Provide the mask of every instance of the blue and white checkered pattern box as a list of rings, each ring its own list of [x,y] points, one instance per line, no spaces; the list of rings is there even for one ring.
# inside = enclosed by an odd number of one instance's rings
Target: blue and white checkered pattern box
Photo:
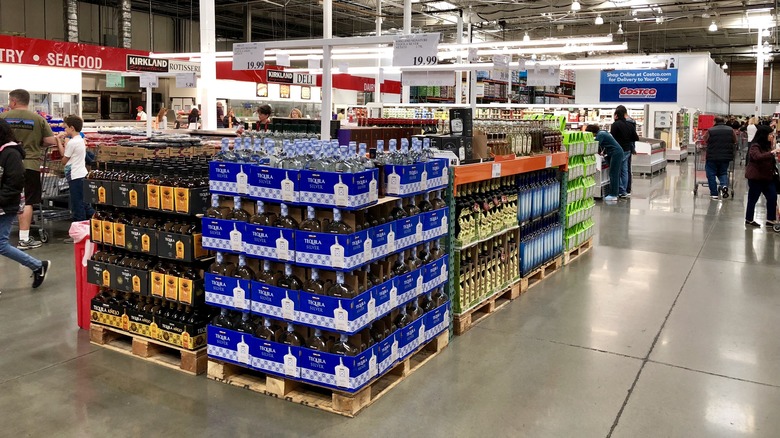
[[[372,298],[372,290],[368,290],[352,299],[344,299],[303,292],[299,292],[299,310],[296,314],[297,322],[310,326],[343,333],[354,333],[364,328],[374,319],[369,317],[369,303]],[[336,316],[337,312],[343,316],[338,321]]]
[[[411,324],[397,331],[398,347],[398,355],[399,360],[403,360],[414,352],[420,346],[425,335],[424,318],[420,318]]]
[[[254,165],[250,168],[249,183],[250,197],[266,201],[297,203],[299,200],[299,171],[290,169],[282,169],[259,165]]]
[[[389,312],[398,305],[397,296],[398,291],[393,278],[387,281],[376,286],[370,290],[376,306],[376,312],[377,316],[381,316]],[[391,297],[395,295],[395,299]]]
[[[301,171],[300,176],[300,193],[299,202],[312,206],[325,207],[338,207],[346,209],[354,209],[363,208],[376,203],[378,199],[378,170],[372,169],[356,173],[349,173]]]
[[[378,365],[377,369],[378,375],[379,377],[391,369],[397,361],[398,351],[398,346],[395,334],[398,332],[395,332],[390,334],[387,338],[376,344],[375,348],[377,356]]]
[[[422,215],[417,215],[397,220],[393,222],[395,239],[395,252],[401,251],[417,245],[424,241],[423,230]]]
[[[388,195],[401,196],[411,195],[425,192],[428,188],[428,179],[426,165],[424,162],[410,165],[391,165],[385,166],[385,191]]]
[[[297,320],[300,306],[298,292],[289,290],[259,282],[253,281],[251,284],[251,291],[252,295],[251,302],[251,309],[253,313],[293,322]]]
[[[426,343],[440,334],[449,329],[449,317],[450,301],[427,313],[423,317],[425,320],[425,337],[422,343]]]
[[[210,273],[206,273],[204,279],[205,299],[207,304],[242,311],[251,309],[251,285],[250,281],[231,277],[217,275]]]
[[[449,208],[443,208],[427,212],[422,214],[423,232],[423,239],[426,241],[432,240],[448,234],[449,230],[448,224]]]
[[[209,356],[222,360],[228,361],[236,364],[249,367],[251,363],[251,345],[255,342],[255,338],[251,335],[232,330],[209,325],[207,328],[207,352]],[[239,352],[241,345],[247,354],[243,358],[246,362],[242,361]]]
[[[443,257],[423,266],[422,268],[423,284],[424,294],[431,291],[448,281],[449,265],[449,255],[444,255]]]
[[[449,167],[448,169],[449,161],[446,159],[441,158],[431,160],[426,163],[427,177],[427,191],[442,189],[447,187],[449,183]]]
[[[249,195],[249,185],[248,183],[251,164],[223,162],[212,161],[209,165],[209,186],[210,192],[214,194],[233,195]]]
[[[254,343],[250,344],[250,351],[252,359],[252,367],[258,370],[275,374],[281,376],[298,379],[301,371],[300,366],[301,348],[271,341],[256,339]]]
[[[295,241],[296,265],[317,268],[325,268],[351,270],[372,260],[374,255],[370,248],[368,253],[365,245],[368,235],[368,229],[347,235],[340,235],[324,233],[314,233],[303,231],[295,231]]]
[[[392,246],[394,247],[395,243],[394,238],[393,222],[385,223],[385,224],[373,227],[369,229],[369,235],[372,241],[373,259],[380,259],[392,253],[389,239],[392,238],[393,240]]]
[[[301,349],[301,379],[313,383],[330,388],[353,392],[358,390],[364,386],[375,376],[377,371],[375,350],[373,347],[355,356],[342,356],[334,354],[306,349]],[[339,373],[343,373],[343,377],[338,377]]]
[[[246,224],[243,232],[244,246],[246,254],[257,257],[270,260],[275,260],[283,262],[295,262],[295,230],[251,224]]]
[[[237,221],[207,218],[202,218],[202,244],[203,248],[222,252],[230,252],[239,253],[244,251],[243,234],[246,223]]]

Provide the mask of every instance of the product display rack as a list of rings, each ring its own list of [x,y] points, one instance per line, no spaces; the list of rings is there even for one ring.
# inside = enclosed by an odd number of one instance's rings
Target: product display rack
[[[218,260],[236,260],[263,275],[285,264],[284,278],[298,276],[305,287],[269,283],[269,278],[248,280],[213,272],[206,275],[206,302],[221,310],[208,329],[209,377],[351,417],[375,400],[447,345],[449,336],[451,271],[448,239],[450,228],[447,204],[450,177],[445,159],[431,159],[409,165],[386,165],[354,173],[282,169],[258,163],[216,161],[211,163],[211,190],[218,207],[234,208],[237,200],[252,218],[271,213],[281,218],[290,216],[300,223],[317,219],[323,232],[253,224],[211,216],[203,218],[204,246],[218,252]],[[357,291],[354,295],[338,295],[307,292],[305,279],[331,281],[331,287],[344,284]],[[430,249],[441,248],[441,255],[413,269],[395,270],[409,261],[408,252]],[[442,297],[438,305],[393,331],[390,326],[433,296]],[[423,204],[429,197],[442,207],[411,214],[412,205]],[[287,324],[287,335],[282,337],[276,329],[266,338],[259,327],[272,327]],[[411,211],[406,217],[374,223],[369,217],[394,218],[400,207]],[[326,232],[324,227],[343,222],[350,231],[336,234]],[[357,354],[339,352],[345,343],[355,346]],[[310,342],[315,339],[324,339],[321,349]],[[382,339],[374,339],[374,330],[385,333]],[[243,321],[229,320],[232,314],[240,314]],[[291,342],[291,332],[305,342]],[[316,179],[319,192],[309,185]],[[369,275],[378,279],[366,284]]]
[[[206,325],[209,316],[204,301],[202,273],[204,265],[209,263],[212,254],[202,248],[199,219],[195,216],[206,210],[202,195],[207,194],[206,161],[200,158],[157,158],[105,164],[90,173],[85,181],[85,201],[95,205],[96,213],[90,220],[90,237],[98,249],[87,263],[87,282],[101,287],[101,292],[91,302],[91,341],[98,345],[193,374],[203,373],[206,369]]]
[[[567,181],[564,203],[565,221],[564,245],[565,251],[563,263],[567,264],[586,252],[591,247],[594,231],[593,215],[595,207],[594,198],[601,193],[601,187],[594,176],[599,172],[598,166],[601,161],[597,158],[598,152],[598,144],[594,139],[592,133],[575,131],[565,133],[565,143],[569,156],[569,163],[566,177]]]

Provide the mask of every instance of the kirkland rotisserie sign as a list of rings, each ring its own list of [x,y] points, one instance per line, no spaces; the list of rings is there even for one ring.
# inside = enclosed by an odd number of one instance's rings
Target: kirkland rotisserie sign
[[[654,103],[661,102],[677,102],[678,69],[667,69],[665,70],[609,70],[601,71],[600,102],[608,102]]]

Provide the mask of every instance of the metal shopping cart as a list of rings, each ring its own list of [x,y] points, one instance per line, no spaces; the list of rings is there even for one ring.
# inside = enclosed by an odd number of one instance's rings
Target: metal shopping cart
[[[37,206],[32,206],[37,213],[36,217],[39,222],[32,228],[37,229],[41,242],[46,243],[49,239],[49,235],[48,231],[44,226],[45,221],[70,219],[71,215],[69,207],[69,185],[64,172],[64,166],[62,163],[62,157],[58,150],[57,146],[49,146],[43,154],[40,170],[42,193],[42,200],[41,204]]]
[[[707,146],[701,141],[696,141],[694,149],[694,161],[695,165],[694,176],[694,187],[693,191],[694,195],[697,195],[699,186],[709,187],[706,172],[706,158]],[[734,175],[735,165],[737,154],[737,145],[735,145],[735,159],[730,161],[728,172],[728,179],[731,184],[730,191],[733,192],[735,183]]]

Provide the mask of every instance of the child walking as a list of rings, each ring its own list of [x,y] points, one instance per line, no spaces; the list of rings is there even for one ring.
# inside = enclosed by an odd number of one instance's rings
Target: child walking
[[[70,115],[64,118],[65,131],[57,136],[58,148],[63,157],[62,162],[65,167],[65,173],[69,182],[70,206],[73,221],[83,221],[94,215],[94,210],[91,205],[84,202],[84,179],[87,175],[86,160],[86,145],[81,135],[81,131],[83,127],[83,120],[75,115]]]

